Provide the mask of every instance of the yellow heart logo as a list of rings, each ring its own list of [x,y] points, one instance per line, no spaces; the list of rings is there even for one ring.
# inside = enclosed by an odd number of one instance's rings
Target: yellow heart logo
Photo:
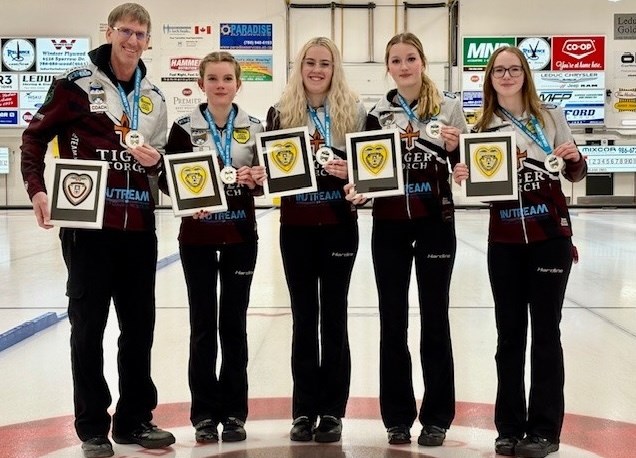
[[[381,144],[372,144],[364,147],[360,153],[361,158],[361,162],[367,170],[375,175],[379,174],[382,171],[386,164],[389,153],[385,146]]]
[[[275,165],[281,170],[286,173],[289,173],[295,165],[298,159],[299,154],[295,144],[290,141],[279,143],[273,143],[270,157]]]
[[[207,174],[206,170],[202,167],[197,165],[198,166],[185,166],[180,169],[179,175],[182,182],[193,194],[198,194],[202,191],[205,184],[207,180]]]
[[[498,171],[502,164],[503,160],[503,151],[497,146],[491,145],[489,146],[482,146],[476,149],[474,153],[474,159],[481,173],[487,177],[491,177]]]

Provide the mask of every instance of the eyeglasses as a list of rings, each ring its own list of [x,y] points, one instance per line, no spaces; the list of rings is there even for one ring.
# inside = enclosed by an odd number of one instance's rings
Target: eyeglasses
[[[111,28],[119,33],[127,39],[128,39],[134,34],[138,41],[143,41],[150,37],[150,33],[146,32],[139,31],[135,31],[131,29],[123,27],[117,27],[113,26]]]
[[[307,67],[312,68],[318,67],[320,69],[326,69],[330,68],[333,64],[333,62],[324,60],[325,61],[318,61],[318,62],[312,59],[305,59],[301,62]]]
[[[494,67],[492,70],[492,76],[495,78],[503,78],[506,72],[509,72],[510,77],[515,78],[521,76],[523,73],[523,66],[512,66],[508,68],[502,67]]]

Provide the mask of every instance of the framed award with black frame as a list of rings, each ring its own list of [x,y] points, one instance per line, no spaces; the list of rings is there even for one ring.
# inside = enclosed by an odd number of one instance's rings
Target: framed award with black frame
[[[349,181],[355,184],[356,193],[368,198],[400,195],[404,195],[404,186],[402,166],[402,155],[399,129],[383,129],[385,130],[370,131],[346,134],[346,146]]]
[[[516,200],[518,196],[518,187],[516,141],[514,132],[493,132],[464,134],[460,135],[460,161],[467,165],[469,173],[468,179],[461,182],[461,195],[467,203],[509,200]]]
[[[219,177],[220,170],[216,152],[212,149],[207,151],[170,154],[164,154],[165,171],[174,214],[179,217],[192,215],[202,210],[212,213],[216,213],[228,210],[224,186]]]
[[[102,229],[106,192],[106,188],[108,169],[108,163],[104,161],[61,159],[54,159],[53,164],[53,184],[50,199],[50,224],[61,227],[96,229]]]
[[[265,196],[270,198],[293,195],[317,191],[316,177],[308,130],[306,127],[284,129],[256,134],[256,139],[260,166],[265,166],[267,177],[263,184]]]

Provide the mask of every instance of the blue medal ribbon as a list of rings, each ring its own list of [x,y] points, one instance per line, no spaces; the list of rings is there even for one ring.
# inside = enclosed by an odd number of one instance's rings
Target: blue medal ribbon
[[[138,130],[139,108],[141,77],[141,71],[138,66],[135,71],[132,111],[127,96],[123,88],[119,82],[117,83],[117,87],[123,107],[124,112],[126,113],[130,120],[130,128],[134,131]]]
[[[222,143],[221,135],[213,120],[207,107],[204,111],[204,115],[207,121],[213,137],[214,142],[225,166],[232,167],[231,154],[231,145],[236,114],[233,106],[227,119],[225,144]]]
[[[504,115],[517,127],[538,145],[539,145],[546,155],[550,154],[552,152],[552,148],[548,142],[539,122],[535,116],[531,114],[530,121],[535,132],[533,132],[525,125],[504,108],[503,107],[499,107]]]
[[[316,109],[308,105],[308,110],[312,120],[314,124],[320,133],[324,140],[327,147],[331,147],[331,140],[330,119],[328,107],[326,103],[324,109],[325,117],[325,121],[324,126],[318,116]]]

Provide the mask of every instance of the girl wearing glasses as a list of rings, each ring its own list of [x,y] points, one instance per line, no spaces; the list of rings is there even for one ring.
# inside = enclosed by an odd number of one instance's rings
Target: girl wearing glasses
[[[422,429],[417,442],[425,446],[441,446],[455,413],[454,369],[448,311],[450,283],[456,249],[453,202],[449,180],[449,165],[459,161],[459,135],[468,131],[460,101],[454,94],[440,92],[426,73],[426,59],[420,40],[410,32],[393,36],[386,46],[385,61],[387,68],[397,87],[387,93],[369,113],[365,129],[399,128],[401,140],[405,196],[374,198],[373,212],[372,252],[379,302],[381,332],[380,351],[380,399],[381,413],[390,444],[410,444],[410,429],[418,416],[412,378],[411,358],[407,344],[409,284],[413,262],[415,266],[420,313],[420,355],[425,393],[419,415]],[[348,199],[357,204],[364,202],[365,198],[357,193],[351,183],[345,187]]]
[[[191,217],[182,218],[179,236],[179,249],[188,292],[191,325],[189,367],[189,382],[192,398],[190,418],[195,428],[195,440],[200,443],[218,442],[217,425],[223,424],[221,439],[226,442],[246,440],[244,424],[248,413],[247,346],[246,316],[257,253],[257,236],[254,201],[254,194],[259,191],[251,176],[251,167],[257,163],[255,135],[263,131],[260,120],[248,115],[233,102],[241,83],[241,67],[231,54],[226,52],[212,52],[202,59],[199,66],[199,86],[208,100],[196,107],[192,113],[176,120],[171,128],[165,153],[178,153],[215,149],[220,163],[223,186],[227,199],[228,211],[219,213],[198,212]],[[218,378],[216,373],[217,359],[217,329],[221,348],[222,362]],[[165,175],[160,177],[160,187],[166,188]],[[217,300],[217,282],[220,282],[220,294]]]
[[[347,327],[348,290],[353,266],[358,247],[357,213],[355,207],[345,200],[343,189],[347,176],[345,133],[363,130],[367,112],[346,83],[340,54],[335,44],[329,38],[319,37],[308,41],[298,53],[287,85],[278,104],[270,109],[267,116],[267,130],[307,126],[310,135],[318,188],[317,192],[285,197],[281,200],[280,245],[286,279],[290,295],[293,320],[292,355],[293,395],[293,425],[289,434],[292,441],[336,442],[341,438],[342,422],[349,394],[351,363]],[[263,167],[253,169],[256,182],[260,184],[265,179]],[[318,416],[321,422],[315,427]]]
[[[501,47],[493,53],[486,68],[483,92],[483,114],[474,127],[474,131],[515,131],[519,196],[517,201],[491,202],[488,249],[488,269],[494,300],[498,338],[496,358],[498,381],[495,415],[498,437],[495,442],[496,453],[509,456],[542,457],[559,449],[559,440],[564,414],[564,368],[559,326],[567,281],[576,252],[571,242],[572,228],[560,177],[575,183],[586,176],[587,166],[576,146],[561,107],[541,103],[535,88],[529,66],[522,51],[514,47]],[[529,398],[526,402],[524,380],[528,310],[531,322],[531,373]],[[455,166],[453,176],[457,184],[468,178],[468,167],[461,162]]]

